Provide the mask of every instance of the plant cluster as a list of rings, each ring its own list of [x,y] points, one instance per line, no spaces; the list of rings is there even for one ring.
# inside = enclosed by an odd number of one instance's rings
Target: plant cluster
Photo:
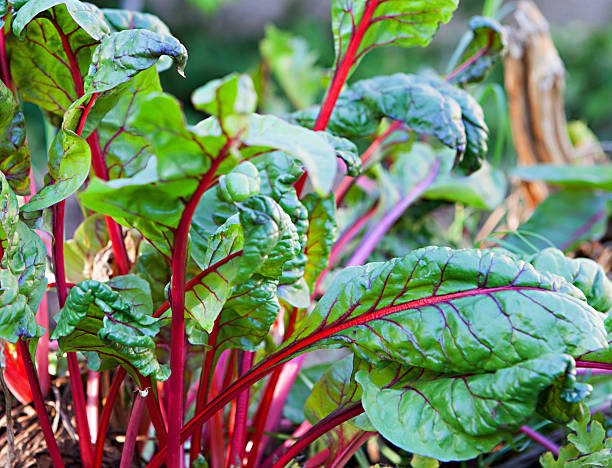
[[[162,90],[158,73],[173,66],[181,75],[187,63],[186,49],[157,17],[145,13],[100,8],[78,0],[0,1],[3,26],[0,45],[2,125],[0,215],[0,337],[6,359],[4,378],[21,401],[33,401],[54,467],[64,466],[42,397],[49,384],[44,356],[34,368],[33,353],[54,339],[67,360],[82,467],[100,468],[111,414],[128,374],[136,387],[120,465],[131,467],[143,419],[150,421],[156,439],[147,467],[213,466],[283,468],[321,436],[327,445],[306,465],[342,467],[374,432],[415,456],[414,463],[470,459],[488,452],[517,433],[534,434],[526,424],[537,417],[564,423],[581,416],[591,386],[576,379],[576,368],[612,369],[610,350],[612,284],[597,262],[570,258],[555,247],[524,252],[509,238],[505,249],[421,247],[384,262],[366,263],[396,222],[418,201],[459,203],[474,210],[492,209],[504,199],[506,185],[500,169],[486,162],[489,134],[482,109],[466,87],[481,80],[506,47],[504,28],[490,17],[475,17],[454,59],[457,65],[445,78],[432,71],[370,78],[346,84],[362,57],[377,46],[427,46],[441,23],[450,20],[459,0],[333,0],[332,23],[336,58],[321,106],[313,106],[325,77],[299,40],[271,28],[261,46],[265,64],[258,74],[232,74],[195,89],[191,102],[204,118],[194,125],[187,123],[180,101]],[[273,445],[269,435],[276,430],[306,352],[327,348],[345,348],[349,355],[322,372],[304,405],[305,420],[289,442]],[[21,101],[34,103],[43,111],[51,135],[44,187],[34,190]],[[543,168],[516,174],[597,192],[611,188],[608,169]],[[105,399],[98,421],[89,417],[82,379],[84,361],[94,383],[101,372],[112,372],[112,385],[105,396],[93,389],[87,400]],[[280,116],[257,113],[270,90],[270,72],[297,110]],[[593,457],[603,457],[610,444],[584,442],[583,419],[571,426],[580,434],[562,457],[593,450]],[[65,240],[65,203],[75,195],[86,217],[72,239]],[[52,321],[46,316],[46,291],[56,289],[61,311]],[[368,223],[371,227],[358,243],[353,242]]]

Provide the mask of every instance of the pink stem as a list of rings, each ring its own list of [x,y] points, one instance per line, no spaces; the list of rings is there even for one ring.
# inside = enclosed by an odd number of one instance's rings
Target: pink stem
[[[584,361],[579,361],[576,361],[576,367],[579,368],[600,369],[598,370],[612,370],[612,364],[604,363],[599,363]]]
[[[438,173],[441,160],[437,159],[424,179],[420,182],[386,214],[383,217],[370,233],[366,234],[361,243],[348,262],[346,266],[362,265],[386,233],[405,211],[434,181]]]
[[[87,406],[86,411],[89,425],[91,440],[94,444],[97,438],[98,422],[99,411],[98,408],[99,386],[100,380],[100,373],[90,370],[88,374],[87,387]]]
[[[520,431],[524,434],[529,438],[553,453],[554,457],[558,457],[560,447],[550,440],[543,435],[534,430],[527,426],[521,426]]]
[[[100,420],[100,424],[97,433],[97,439],[95,444],[94,465],[95,468],[101,468],[104,448],[104,443],[113,407],[125,376],[127,375],[127,371],[121,367],[118,370],[114,377],[109,391],[103,406]]]
[[[134,450],[139,430],[145,409],[147,396],[143,397],[138,390],[131,414],[127,429],[126,437],[122,452],[120,464],[120,468],[131,468],[133,460]]]
[[[240,467],[243,463],[245,455],[245,449],[247,430],[247,426],[249,399],[249,388],[238,395],[237,399],[235,420],[234,431],[232,439],[230,456],[226,462],[228,466],[235,466]],[[240,368],[240,375],[243,375],[251,368],[254,356],[254,353],[246,351],[241,351]]]

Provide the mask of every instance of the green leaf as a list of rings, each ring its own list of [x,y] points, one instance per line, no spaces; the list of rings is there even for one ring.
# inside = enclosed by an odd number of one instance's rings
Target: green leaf
[[[330,192],[336,175],[337,167],[335,151],[324,136],[299,126],[290,124],[279,118],[271,115],[259,115],[255,114],[251,118],[248,131],[244,138],[244,143],[250,147],[248,152],[257,153],[268,150],[280,150],[298,159],[304,166],[316,192],[323,196]]]
[[[49,154],[49,173],[52,179],[51,183],[46,185],[31,198],[28,204],[22,207],[22,211],[30,212],[46,208],[66,199],[77,191],[85,181],[89,173],[91,158],[90,148],[86,141],[70,130],[61,130],[53,141]]]
[[[277,281],[255,276],[235,287],[232,295],[225,304],[219,320],[219,333],[217,341],[217,349],[219,353],[226,349],[235,348],[254,352],[267,336],[270,328],[276,319],[280,310],[280,305],[276,296]]]
[[[437,31],[440,23],[449,21],[453,12],[457,8],[458,0],[412,0],[410,1],[378,1],[365,33],[357,51],[354,67],[367,51],[379,46],[396,45],[404,47],[418,46],[426,46]],[[352,40],[356,35],[358,26],[363,18],[364,12],[375,0],[334,0],[332,4],[332,29],[334,36],[336,59],[334,68],[338,69]]]
[[[313,105],[317,97],[321,93],[324,73],[322,68],[316,66],[318,55],[309,50],[308,44],[303,38],[295,36],[288,32],[282,31],[269,24],[265,30],[265,36],[260,43],[259,47],[262,57],[270,68],[281,87],[295,108],[300,109]]]
[[[362,162],[356,145],[350,140],[333,135],[327,132],[320,132],[328,141],[333,146],[337,156],[339,158],[345,163],[348,176],[356,177],[362,173]]]
[[[577,166],[563,165],[533,165],[513,168],[509,175],[528,181],[544,181],[548,183],[566,188],[575,189],[583,189],[612,191],[612,166],[608,165]]]
[[[165,290],[171,279],[170,266],[164,257],[152,246],[147,242],[141,242],[135,266],[134,265],[133,272],[145,280],[149,285],[154,309],[159,308],[166,300],[166,295]]]
[[[3,254],[0,271],[0,338],[10,342],[14,343],[21,337],[31,338],[42,335],[44,330],[36,324],[35,313],[46,290],[47,282],[45,275],[46,265],[46,249],[43,242],[36,233],[19,220],[17,199],[4,174],[0,173],[0,182],[1,186],[0,197],[0,238]]]
[[[160,34],[146,29],[135,29],[116,32],[103,38],[93,54],[88,73],[85,79],[85,92],[101,92],[110,90],[127,81],[139,72],[155,65],[161,56],[169,56],[174,60],[177,71],[182,75],[187,61],[187,52],[184,46],[173,36]]]
[[[302,201],[309,214],[307,240],[305,251],[308,260],[304,272],[304,278],[312,292],[315,283],[319,275],[324,269],[328,267],[329,256],[335,240],[336,232],[336,205],[333,195],[325,198],[322,198],[315,194],[307,194]]]
[[[148,283],[133,274],[121,277],[117,277],[107,284],[91,280],[83,281],[72,288],[61,312],[51,339],[58,339],[61,352],[82,351],[87,355],[90,367],[94,370],[106,370],[121,365],[139,382],[139,374],[146,377],[150,375],[159,380],[166,380],[169,376],[169,369],[159,364],[155,355],[155,343],[154,338],[159,332],[161,319],[152,318],[152,305]]]
[[[475,83],[483,80],[491,68],[500,61],[505,51],[507,43],[507,33],[504,27],[497,21],[488,17],[476,16],[471,18],[469,22],[468,43],[459,60],[460,65],[456,70],[448,79],[453,84]]]
[[[57,127],[69,106],[83,94],[83,77],[86,73],[94,50],[101,39],[111,32],[102,13],[96,6],[76,0],[34,0],[28,2],[15,13],[12,24],[13,32],[21,38],[12,35],[7,38],[7,46],[11,54],[11,72],[24,100],[37,104]]]
[[[250,114],[254,112],[257,104],[257,98],[252,80],[249,75],[233,73],[221,79],[213,80],[193,92],[191,99],[194,106],[197,109],[217,117],[223,121],[229,116]]]
[[[396,365],[373,369],[370,373],[364,370],[358,371],[356,378],[363,390],[362,403],[372,424],[381,435],[394,444],[408,451],[444,461],[469,459],[492,449],[506,437],[509,431],[516,429],[531,417],[538,408],[538,400],[545,397],[549,387],[560,380],[569,392],[575,383],[574,362],[570,355],[545,355],[484,374],[445,375],[414,368],[398,369]]]
[[[96,255],[107,245],[109,240],[108,231],[104,216],[99,214],[95,214],[86,218],[77,229],[74,234],[73,239],[67,241],[64,245],[64,258],[66,269],[66,278],[68,282],[76,283],[92,277]]]
[[[608,348],[602,314],[589,306],[583,293],[561,277],[536,270],[532,265],[495,251],[453,250],[442,247],[428,247],[414,251],[405,257],[346,270],[346,275],[339,275],[294,336],[292,342],[313,333],[317,336],[317,346],[346,346],[359,356],[375,365],[382,359],[439,372],[473,373],[494,371],[546,354],[567,354],[578,356],[590,350]]]
[[[4,83],[0,81],[0,171],[4,174],[12,188],[18,195],[30,195],[30,181],[29,177],[30,165],[30,151],[26,139],[24,118],[18,103],[10,90]]]
[[[607,194],[598,194],[591,191],[571,190],[560,190],[548,196],[536,209],[529,219],[519,227],[519,232],[526,232],[525,237],[532,246],[538,249],[554,246],[564,251],[569,251],[581,241],[600,238],[605,233],[607,224],[606,220],[610,209],[607,205]],[[515,234],[506,237],[505,241],[515,246],[525,246],[525,241]]]
[[[219,180],[219,188],[221,196],[229,203],[236,202],[242,202],[253,196],[258,195],[260,191],[260,184],[259,173],[256,167],[250,161],[244,161],[236,167],[233,171],[226,175],[222,175]]]
[[[431,458],[421,456],[421,455],[414,454],[411,460],[411,468],[439,468],[439,461]]]

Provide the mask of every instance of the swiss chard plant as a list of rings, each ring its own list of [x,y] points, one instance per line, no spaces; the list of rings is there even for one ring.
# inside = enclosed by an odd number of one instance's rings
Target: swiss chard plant
[[[265,64],[293,106],[280,116],[264,113],[271,83],[259,74],[234,74],[206,83],[192,93],[192,104],[203,120],[189,124],[179,101],[161,88],[159,73],[171,67],[183,75],[188,52],[157,17],[144,13],[100,8],[78,0],[0,1],[1,116],[0,179],[0,338],[4,352],[3,379],[22,402],[33,401],[54,467],[65,466],[43,399],[50,383],[46,359],[34,352],[55,345],[66,358],[81,462],[85,468],[101,467],[111,416],[129,379],[135,387],[120,465],[129,468],[138,450],[150,467],[284,467],[322,436],[326,445],[307,466],[343,467],[373,433],[422,460],[467,460],[488,452],[519,433],[539,438],[527,424],[535,419],[564,423],[584,420],[582,403],[592,388],[576,377],[576,368],[610,370],[612,284],[597,262],[570,258],[554,248],[533,251],[415,246],[398,258],[366,263],[415,202],[456,202],[475,210],[493,209],[504,199],[506,182],[499,168],[486,161],[489,135],[483,111],[466,86],[480,80],[505,49],[505,30],[492,18],[475,18],[456,58],[456,68],[445,77],[432,71],[348,80],[367,52],[382,46],[425,46],[458,7],[458,0],[333,0],[332,17],[335,57],[326,91],[322,92],[323,74],[301,42],[271,27],[260,47]],[[343,347],[346,357],[323,371],[303,406],[305,419],[285,444],[273,440],[306,352]],[[32,102],[42,110],[49,132],[47,170],[42,187],[34,188],[21,102]],[[588,178],[562,168],[543,174],[548,180],[582,184],[593,190],[610,189],[610,174],[596,171]],[[78,200],[85,218],[70,240],[65,233],[66,200]],[[47,290],[56,289],[60,313],[47,317]],[[136,441],[154,427],[150,451]],[[100,374],[112,376],[111,385],[100,394]]]

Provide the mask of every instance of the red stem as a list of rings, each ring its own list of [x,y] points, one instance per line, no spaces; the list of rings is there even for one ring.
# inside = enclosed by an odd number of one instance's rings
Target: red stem
[[[558,457],[560,447],[540,433],[527,426],[521,426],[520,431],[524,434],[529,438],[553,453],[554,457]]]
[[[101,413],[100,420],[95,448],[94,467],[99,468],[101,467],[103,455],[105,438],[113,407],[123,381],[128,372],[122,367],[120,367],[114,377]]]
[[[90,431],[90,437],[92,442],[96,441],[97,438],[98,422],[99,413],[98,408],[99,386],[100,380],[100,373],[91,370],[88,372],[87,387],[87,406],[86,410]]]
[[[347,447],[338,454],[333,462],[329,468],[341,468],[345,466],[354,454],[371,436],[376,434],[376,432],[362,432],[361,434],[353,438]]]
[[[334,412],[314,425],[309,431],[292,445],[290,449],[285,452],[279,459],[274,462],[274,459],[270,458],[263,464],[263,468],[282,468],[286,465],[293,459],[303,450],[320,437],[328,432],[335,427],[364,412],[364,409],[361,403],[356,403],[344,409]]]
[[[236,407],[235,421],[230,454],[227,461],[227,467],[242,467],[245,455],[245,450],[247,431],[247,426],[249,399],[249,388],[239,394],[237,398]],[[242,376],[251,368],[254,356],[254,352],[240,351],[240,375]]]
[[[197,394],[195,408],[195,413],[202,411],[208,398],[211,372],[213,367],[216,350],[216,343],[219,331],[219,316],[216,320],[208,340],[208,346],[206,350],[204,362],[201,373]],[[194,463],[201,451],[201,425],[195,430],[196,436],[192,438],[190,452],[190,464]],[[186,285],[186,290],[190,290],[189,285],[191,281]]]
[[[50,454],[54,468],[64,468],[64,466],[51,425],[42,395],[36,371],[33,364],[27,342],[20,338],[18,344],[24,364],[34,403],[39,422]]]
[[[385,140],[395,131],[402,127],[402,123],[398,121],[393,121],[393,122],[386,131],[375,139],[361,156],[362,166],[374,155]],[[336,205],[339,206],[347,192],[357,179],[355,177],[345,176],[335,191]]]
[[[446,77],[446,82],[451,80],[460,73],[466,69],[487,53],[490,49],[493,43],[495,35],[495,32],[491,30],[489,33],[488,40],[487,44],[472,56],[465,61],[449,74]]]
[[[612,364],[606,363],[597,363],[585,361],[576,361],[576,367],[581,368],[587,368],[605,370],[612,370]]]
[[[209,170],[198,186],[186,206],[183,212],[174,236],[174,245],[172,253],[171,307],[172,311],[171,328],[171,341],[170,364],[171,374],[169,379],[168,430],[168,451],[167,464],[168,468],[182,468],[180,434],[183,422],[183,379],[185,344],[185,323],[184,319],[185,299],[185,282],[188,240],[189,232],[193,215],[201,197],[210,186],[214,179],[216,171],[223,158],[220,156],[214,160]]]
[[[7,87],[14,93],[14,89],[12,85],[12,81],[7,54],[6,52],[5,35],[4,25],[0,30],[0,70],[2,74],[2,80]],[[5,22],[8,15],[3,18]]]
[[[379,4],[380,0],[369,0],[366,6],[356,31],[355,30],[344,56],[335,71],[324,101],[317,119],[313,128],[314,131],[324,131],[327,127],[337,100],[353,65],[362,41],[370,25],[370,22],[375,11]],[[294,185],[299,198],[303,191],[307,177],[307,173],[305,171]]]
[[[125,442],[122,451],[120,464],[120,468],[131,468],[132,464],[135,446],[141,422],[144,414],[145,405],[145,401],[149,396],[143,397],[138,390],[128,424]]]
[[[213,415],[234,399],[236,395],[271,372],[279,365],[307,351],[319,341],[352,327],[362,325],[398,312],[420,308],[462,298],[488,294],[504,291],[529,290],[542,290],[541,288],[524,286],[502,286],[487,288],[477,288],[453,293],[430,296],[394,305],[371,310],[353,318],[346,320],[342,317],[333,323],[328,324],[308,335],[295,341],[265,358],[261,361],[246,374],[224,390],[218,397],[211,401],[203,411],[195,415],[181,430],[181,442],[193,435],[195,424],[205,423]],[[146,467],[155,468],[161,466],[168,450],[164,446]]]

